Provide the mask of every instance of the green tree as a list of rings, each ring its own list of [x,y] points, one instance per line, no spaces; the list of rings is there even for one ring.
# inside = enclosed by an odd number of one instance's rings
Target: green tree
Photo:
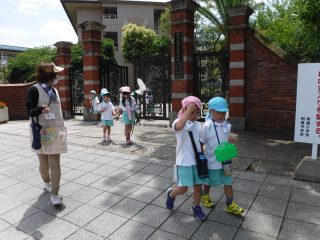
[[[319,20],[320,2],[315,0],[277,0],[258,11],[255,18],[252,22],[252,27],[258,30],[265,37],[267,41],[274,43],[284,50],[288,56],[293,56],[298,62],[312,62],[320,60],[320,25]]]
[[[161,33],[162,35],[166,35],[170,37],[171,25],[171,9],[167,7],[163,13],[161,13],[160,18],[160,27]]]
[[[101,51],[101,55],[102,59],[106,60],[107,61],[111,62],[115,64],[117,64],[117,62],[114,55],[115,53],[114,41],[112,39],[108,38],[103,38],[105,39],[102,39]]]
[[[136,59],[140,59],[140,58],[153,56],[167,51],[170,43],[169,37],[165,35],[157,36],[154,31],[143,26],[139,26],[132,23],[128,23],[130,24],[124,26],[122,34],[123,38],[122,39],[122,43],[121,47],[124,58],[130,62],[132,62]]]
[[[83,50],[82,43],[76,43],[78,44],[73,44],[71,47],[71,58],[72,66],[76,68],[76,69],[80,69],[82,72],[83,64]]]
[[[228,42],[228,18],[229,18],[227,10],[232,7],[244,5],[248,5],[253,6],[253,0],[199,0],[201,6],[198,11],[201,15],[209,21],[208,25],[212,26],[211,33],[215,32],[215,39],[221,40],[225,48],[227,47],[226,45]],[[206,31],[209,32],[211,31]]]
[[[46,62],[50,62],[55,60],[56,56],[56,49],[48,46],[43,47],[28,49],[27,51],[20,53],[15,57],[8,59],[7,70],[8,70],[7,79],[9,83],[18,83],[29,82],[34,81],[35,68],[39,63]]]

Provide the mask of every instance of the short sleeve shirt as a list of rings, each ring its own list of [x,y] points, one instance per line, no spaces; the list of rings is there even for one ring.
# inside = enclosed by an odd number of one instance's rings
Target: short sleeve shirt
[[[122,101],[121,99],[120,102],[120,106],[119,106],[123,111],[127,111],[127,107],[128,105],[129,106],[133,109],[135,108],[136,102],[134,98],[132,96],[131,98],[131,105],[130,105],[130,101],[126,99],[125,102],[125,104],[126,106],[123,106]]]
[[[102,112],[101,113],[101,120],[113,120],[113,116],[112,113],[115,108],[114,108],[113,104],[109,101],[108,102],[102,101],[99,105],[99,111],[106,110]]]
[[[200,152],[201,148],[200,147],[199,137],[201,126],[200,122],[195,121],[193,122],[189,121],[188,120],[189,124],[186,124],[182,130],[178,131],[175,130],[175,126],[179,119],[176,119],[173,123],[173,130],[176,136],[177,141],[176,152],[176,165],[183,166],[195,166],[196,164],[195,154],[190,137],[188,131],[192,131],[195,143],[197,147],[198,152]],[[188,128],[187,125],[191,125]]]
[[[205,152],[208,162],[208,168],[211,169],[221,169],[223,165],[219,162],[218,162],[214,153],[214,151],[218,144],[218,140],[219,137],[220,143],[227,142],[229,138],[231,130],[231,125],[226,121],[219,123],[215,122],[216,130],[217,130],[217,134],[216,133],[213,123],[212,119],[208,119],[203,125],[200,132],[200,142],[204,144],[205,144]],[[217,137],[218,133],[218,138]]]

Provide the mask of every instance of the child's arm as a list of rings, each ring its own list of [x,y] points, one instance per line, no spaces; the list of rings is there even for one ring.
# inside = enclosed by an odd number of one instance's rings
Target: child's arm
[[[103,107],[103,103],[99,104],[98,108],[98,112],[101,113],[105,111],[106,109],[107,108]]]
[[[193,103],[194,104],[190,104],[186,109],[184,113],[183,117],[180,118],[175,125],[175,130],[178,131],[182,130],[184,127],[188,119],[189,119],[192,112],[197,109],[197,106]]]

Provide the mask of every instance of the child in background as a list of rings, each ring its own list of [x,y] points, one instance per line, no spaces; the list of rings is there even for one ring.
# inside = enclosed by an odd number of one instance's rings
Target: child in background
[[[130,135],[134,125],[135,125],[135,110],[136,102],[134,98],[130,95],[130,87],[126,86],[120,88],[120,90],[122,94],[122,99],[121,97],[119,108],[116,114],[117,115],[123,114],[122,118],[125,125],[125,129],[124,131],[126,139],[126,144],[129,145],[132,143],[130,139]]]
[[[90,113],[92,114],[93,118],[93,119],[97,124],[98,107],[100,102],[97,95],[95,90],[91,90],[90,95],[91,104]]]
[[[200,134],[201,149],[203,150],[205,144],[205,151],[208,162],[209,176],[208,185],[204,185],[203,194],[201,198],[202,202],[204,206],[210,208],[214,206],[214,203],[211,199],[209,194],[210,186],[217,186],[223,184],[227,202],[227,206],[226,210],[228,213],[232,213],[236,215],[239,215],[244,212],[244,209],[238,206],[236,202],[233,200],[232,177],[224,172],[223,165],[221,162],[217,161],[214,151],[219,143],[229,142],[233,142],[236,140],[230,137],[231,129],[231,125],[225,120],[226,112],[229,111],[227,103],[225,99],[221,97],[214,97],[209,101],[208,106],[209,110],[204,124],[201,129]]]
[[[173,123],[173,127],[177,140],[175,169],[177,174],[177,186],[168,189],[167,192],[166,207],[173,210],[175,198],[179,195],[185,194],[188,190],[188,187],[193,187],[194,191],[193,195],[194,201],[192,208],[192,211],[198,220],[203,220],[207,217],[203,212],[200,206],[201,192],[202,184],[206,184],[207,180],[198,178],[195,154],[193,146],[188,131],[192,131],[195,143],[199,153],[200,151],[200,146],[199,137],[201,126],[197,120],[199,116],[201,107],[201,101],[196,97],[190,96],[182,99],[182,108],[179,113],[177,119]]]
[[[102,124],[103,128],[103,132],[102,143],[110,142],[111,140],[110,136],[111,132],[111,127],[114,125],[113,120],[113,116],[115,113],[115,109],[113,105],[110,100],[110,98],[111,94],[105,89],[106,90],[102,91],[100,95],[101,95],[102,101],[99,105],[99,109],[98,107],[99,112],[101,115]]]

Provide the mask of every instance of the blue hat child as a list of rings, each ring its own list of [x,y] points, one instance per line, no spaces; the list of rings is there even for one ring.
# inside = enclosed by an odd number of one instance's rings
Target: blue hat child
[[[210,110],[214,110],[218,112],[228,112],[229,110],[227,102],[224,98],[220,97],[215,97],[211,99],[210,100],[208,103],[208,110],[207,114],[205,118],[206,120],[211,118],[211,115]]]
[[[100,94],[100,96],[110,95],[109,96],[111,95],[109,91],[105,88],[102,88]]]

